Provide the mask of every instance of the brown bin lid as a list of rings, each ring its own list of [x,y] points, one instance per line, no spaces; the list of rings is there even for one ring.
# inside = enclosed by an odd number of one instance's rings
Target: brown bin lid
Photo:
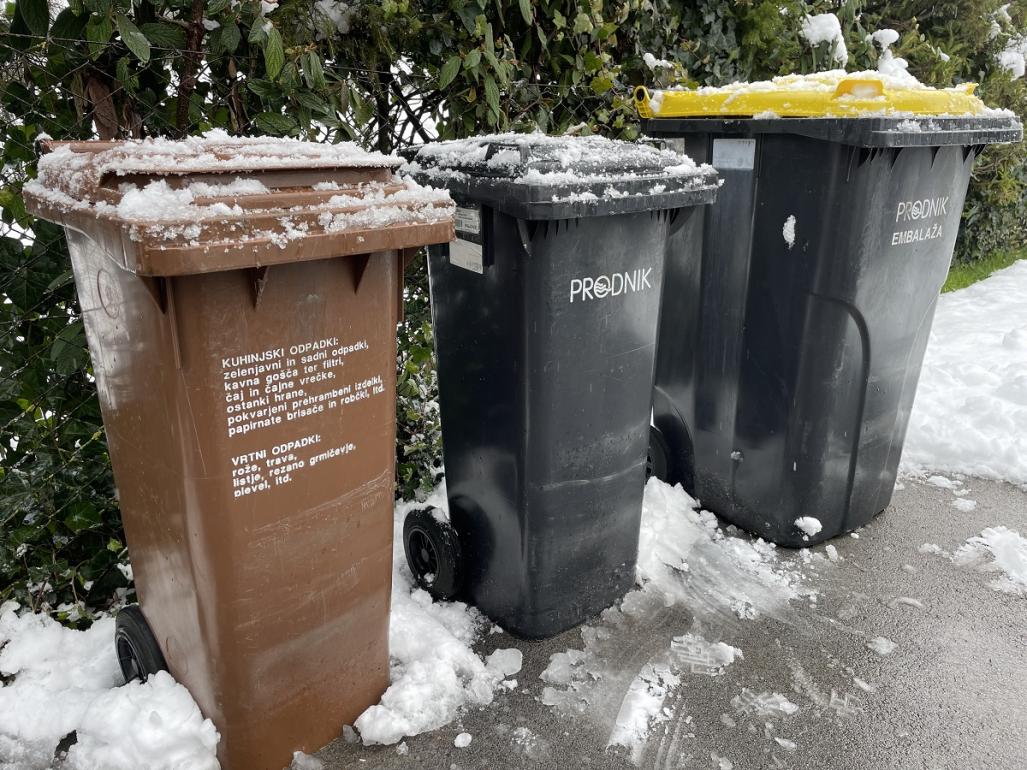
[[[364,151],[352,143],[324,144],[277,138],[237,138],[215,130],[205,135],[177,141],[164,139],[117,142],[45,142],[37,179],[26,184],[23,191],[28,211],[37,216],[83,232],[102,244],[116,261],[137,274],[155,276],[192,274],[421,246],[453,240],[453,206],[447,193],[395,175],[400,158]]]

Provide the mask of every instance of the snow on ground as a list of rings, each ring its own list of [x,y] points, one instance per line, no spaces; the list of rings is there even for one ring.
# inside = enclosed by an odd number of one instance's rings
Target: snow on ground
[[[45,615],[18,612],[17,604],[10,602],[0,606],[0,673],[8,682],[0,685],[0,767],[4,770],[32,770],[50,768],[59,741],[74,730],[78,739],[68,752],[65,770],[213,770],[218,767],[215,753],[218,735],[212,723],[204,719],[187,691],[166,674],[119,688],[123,680],[113,648],[114,619],[100,619],[84,632],[68,629]]]
[[[74,730],[78,741],[69,749],[65,770],[215,770],[218,735],[212,723],[204,719],[187,690],[165,673],[124,686],[114,650],[114,620],[103,617],[85,631],[70,630],[45,615],[19,611],[14,602],[0,606],[0,675],[10,679],[0,686],[0,770],[42,770],[50,767],[59,741]],[[392,683],[380,702],[361,715],[355,725],[364,743],[393,744],[408,736],[439,728],[455,719],[463,707],[489,705],[498,691],[512,688],[509,677],[521,670],[521,650],[501,649],[484,658],[471,648],[493,625],[479,612],[461,603],[435,603],[425,591],[415,588],[402,552],[402,520],[414,502],[397,506],[390,644]],[[316,759],[304,755],[294,759],[294,767],[313,768]],[[444,485],[428,501],[445,507]]]
[[[679,700],[670,696],[692,676],[716,676],[743,655],[743,651],[715,637],[730,635],[732,626],[762,616],[794,621],[792,601],[815,597],[815,592],[803,585],[802,573],[778,559],[775,546],[758,539],[735,536],[720,528],[714,514],[700,510],[697,502],[681,489],[652,478],[645,488],[636,589],[601,614],[599,622],[580,628],[584,648],[555,653],[541,676],[545,686],[540,700],[562,713],[610,720],[613,725],[607,745],[625,747],[630,761],[640,762],[654,726],[675,718]],[[670,606],[695,614],[691,633],[674,635],[674,620],[668,621],[668,645],[649,649],[638,645],[638,626],[650,626]]]
[[[379,703],[366,711],[355,721],[355,726],[365,744],[395,744],[403,738],[441,727],[455,719],[463,707],[489,705],[506,678],[517,673],[521,667],[521,652],[516,649],[497,650],[485,660],[471,648],[492,625],[478,610],[460,602],[444,603],[433,602],[429,594],[416,587],[405,560],[402,535],[404,516],[414,507],[431,505],[443,510],[448,506],[444,483],[424,503],[404,502],[396,507],[392,601],[390,625],[391,684]]]
[[[1027,301],[1027,260],[1017,263],[972,286],[940,297],[908,430],[903,457],[903,470],[910,473],[925,469],[978,476],[1027,485]]]

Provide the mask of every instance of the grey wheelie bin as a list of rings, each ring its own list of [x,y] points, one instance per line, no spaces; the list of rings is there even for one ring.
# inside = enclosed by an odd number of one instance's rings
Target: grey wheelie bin
[[[1020,141],[1022,129],[1015,117],[986,110],[969,86],[943,90],[895,88],[871,76],[833,81],[827,76],[782,78],[770,86],[636,93],[646,135],[679,142],[692,157],[714,163],[725,182],[717,203],[707,209],[702,251],[675,239],[668,257],[654,393],[653,453],[667,481],[680,481],[707,508],[742,527],[783,545],[801,546],[862,527],[889,504],[936,302],[951,260],[973,162],[987,143]],[[795,522],[802,517],[818,518],[823,528],[812,536]]]
[[[457,203],[457,241],[429,251],[429,274],[439,368],[441,413],[451,526],[431,511],[414,511],[406,522],[405,545],[412,572],[437,596],[463,595],[510,632],[528,638],[548,637],[575,625],[613,603],[633,584],[646,468],[651,391],[665,251],[669,233],[678,231],[681,247],[698,249],[703,205],[715,199],[716,172],[656,147],[600,139],[512,134],[422,146],[408,168],[419,181],[447,188]]]

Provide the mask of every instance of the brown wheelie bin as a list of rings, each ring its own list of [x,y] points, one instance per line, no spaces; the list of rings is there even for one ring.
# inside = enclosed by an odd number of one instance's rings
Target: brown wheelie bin
[[[324,145],[273,139],[232,139],[223,135],[180,141],[54,143],[40,161],[39,178],[24,188],[29,211],[66,228],[140,605],[121,611],[116,642],[125,676],[144,676],[166,666],[188,689],[222,735],[218,757],[227,770],[281,770],[295,750],[316,751],[378,699],[388,684],[388,635],[393,532],[396,324],[401,310],[404,258],[419,247],[453,239],[452,206],[446,194],[395,177],[398,160],[345,145]]]

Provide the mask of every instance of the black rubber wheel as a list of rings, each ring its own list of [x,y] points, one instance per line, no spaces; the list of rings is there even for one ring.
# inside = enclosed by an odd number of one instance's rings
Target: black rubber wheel
[[[168,669],[164,656],[139,606],[130,604],[119,611],[116,618],[116,626],[115,641],[117,657],[126,683],[136,679],[145,680],[151,675]]]
[[[403,536],[406,559],[416,582],[436,600],[450,600],[457,595],[462,585],[463,571],[462,553],[456,531],[445,517],[433,507],[410,510],[405,519]]]
[[[661,430],[651,425],[650,427],[649,446],[646,463],[646,481],[654,476],[664,482],[671,483],[669,476],[670,448]]]

